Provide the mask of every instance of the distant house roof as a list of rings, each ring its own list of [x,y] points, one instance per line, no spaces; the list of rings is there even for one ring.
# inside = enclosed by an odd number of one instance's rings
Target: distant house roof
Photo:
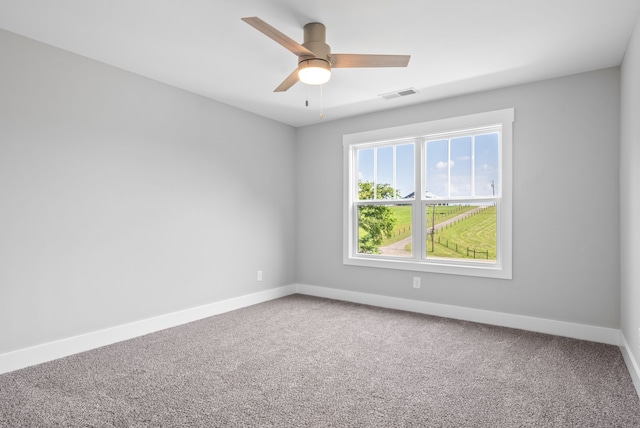
[[[440,197],[432,193],[427,190],[425,193],[425,197],[428,198],[438,198]],[[411,193],[407,195],[404,197],[402,198],[405,199],[414,198],[415,194],[415,192],[411,192]]]

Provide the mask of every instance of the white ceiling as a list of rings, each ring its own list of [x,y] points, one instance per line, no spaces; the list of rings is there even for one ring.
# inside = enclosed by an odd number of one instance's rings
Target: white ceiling
[[[330,82],[323,86],[322,102],[325,121],[457,95],[619,65],[640,10],[640,0],[326,0],[320,1],[272,0],[0,0],[0,28],[271,118],[297,127],[320,122],[320,88],[299,83],[285,93],[274,93],[273,89],[296,67],[297,57],[242,21],[240,17],[257,16],[301,43],[303,24],[314,21],[327,25],[327,42],[335,53],[407,54],[412,56],[408,68],[370,69],[335,69]],[[414,87],[419,94],[387,100],[378,95]]]

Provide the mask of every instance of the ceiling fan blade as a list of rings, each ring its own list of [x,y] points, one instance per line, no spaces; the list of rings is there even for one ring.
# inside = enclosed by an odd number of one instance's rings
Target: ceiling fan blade
[[[315,54],[308,49],[259,18],[257,17],[246,17],[241,19],[278,43],[293,53],[298,56],[310,56],[315,57]]]
[[[273,91],[276,92],[282,92],[286,91],[299,81],[298,73],[298,69],[296,68],[278,87]]]
[[[368,67],[407,67],[408,63],[410,59],[410,55],[386,55],[364,54],[331,54],[331,66],[334,68],[345,68]]]

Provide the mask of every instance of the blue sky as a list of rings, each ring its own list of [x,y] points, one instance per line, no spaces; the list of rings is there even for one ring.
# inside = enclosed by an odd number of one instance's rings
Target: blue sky
[[[474,144],[471,136],[427,141],[425,157],[426,173],[426,189],[431,193],[442,197],[493,196],[493,191],[491,185],[493,180],[496,195],[499,195],[499,178],[498,133],[476,135]],[[358,173],[361,180],[374,181],[374,173],[378,174],[376,183],[394,184],[393,145],[363,149],[358,151]],[[414,192],[414,143],[406,143],[395,145],[396,156],[395,183],[402,197]],[[373,167],[376,158],[377,168]]]

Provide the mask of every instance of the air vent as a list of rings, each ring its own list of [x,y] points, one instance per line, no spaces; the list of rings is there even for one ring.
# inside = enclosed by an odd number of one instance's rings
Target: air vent
[[[388,100],[391,99],[402,97],[414,94],[416,94],[419,92],[414,88],[407,88],[409,89],[405,89],[397,91],[379,95],[381,97]]]

